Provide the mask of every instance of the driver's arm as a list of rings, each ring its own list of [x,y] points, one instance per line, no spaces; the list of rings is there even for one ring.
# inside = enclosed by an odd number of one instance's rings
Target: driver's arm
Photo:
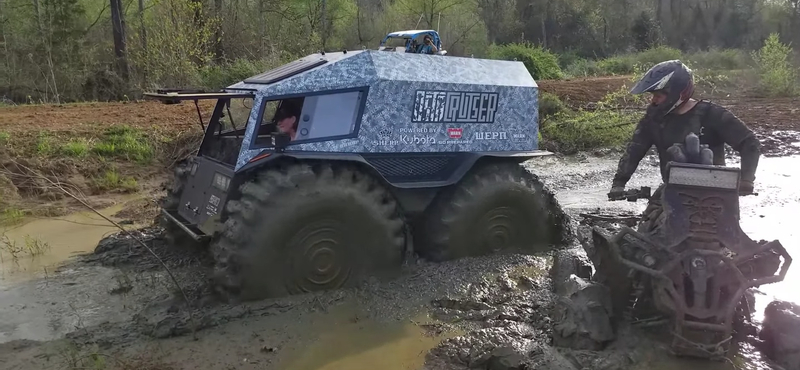
[[[618,167],[612,183],[612,188],[624,188],[627,183],[637,168],[640,161],[642,160],[654,143],[649,131],[645,126],[648,120],[646,115],[639,122],[636,127],[630,142],[628,144],[625,151],[618,164]]]
[[[725,142],[741,155],[741,181],[749,183],[751,186],[754,181],[760,155],[760,143],[754,132],[750,129],[737,117],[732,112],[725,108],[720,106],[716,106],[712,122],[716,124],[716,130]]]

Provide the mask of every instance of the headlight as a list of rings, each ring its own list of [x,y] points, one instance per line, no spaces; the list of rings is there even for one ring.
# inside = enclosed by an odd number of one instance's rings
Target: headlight
[[[727,189],[738,189],[739,171],[713,168],[695,167],[671,166],[669,172],[668,184],[672,184],[692,186]]]
[[[230,178],[219,173],[215,173],[214,176],[212,185],[218,189],[224,192],[227,192],[230,182]]]
[[[197,163],[193,163],[191,167],[190,173],[193,177],[194,176],[198,168],[198,164]]]

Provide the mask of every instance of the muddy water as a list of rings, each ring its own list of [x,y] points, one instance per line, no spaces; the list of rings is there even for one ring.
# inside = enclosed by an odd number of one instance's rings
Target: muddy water
[[[429,333],[424,326],[432,321],[426,314],[419,314],[410,319],[387,323],[360,318],[354,304],[345,304],[334,309],[323,315],[308,320],[308,330],[317,336],[307,343],[300,343],[286,350],[283,358],[276,367],[287,370],[341,370],[374,369],[408,370],[422,368],[427,352],[445,338],[456,336],[460,332],[436,333]]]
[[[753,240],[779,240],[794,260],[783,282],[762,286],[759,290],[766,294],[757,296],[756,303],[758,317],[760,321],[764,309],[769,302],[775,299],[800,302],[800,292],[795,288],[800,281],[800,231],[798,220],[800,213],[800,188],[797,184],[800,179],[800,156],[762,159],[759,165],[756,188],[759,195],[740,198],[741,216],[741,227]]]
[[[76,266],[68,265],[56,270],[77,254],[93,251],[103,236],[118,230],[93,212],[84,212],[57,218],[24,220],[21,224],[1,229],[10,242],[23,246],[35,243],[48,246],[41,249],[41,254],[31,255],[24,246],[15,259],[8,251],[3,251],[0,266],[0,343],[18,339],[43,340],[55,339],[75,330],[105,321],[114,321],[126,319],[134,307],[127,295],[110,295],[110,291],[122,285],[128,277],[113,269],[96,266]],[[122,209],[122,204],[99,210],[103,215],[110,216]]]
[[[74,255],[92,251],[105,235],[118,231],[118,229],[91,211],[87,211],[62,217],[54,218],[31,219],[25,220],[19,225],[0,228],[0,235],[5,234],[9,243],[14,243],[16,247],[0,246],[0,289],[28,279],[47,276],[52,273],[57,266]],[[99,211],[104,215],[108,217],[122,209],[122,203]],[[42,252],[31,253],[31,249],[37,249]],[[19,250],[17,253],[10,253],[11,249]]]

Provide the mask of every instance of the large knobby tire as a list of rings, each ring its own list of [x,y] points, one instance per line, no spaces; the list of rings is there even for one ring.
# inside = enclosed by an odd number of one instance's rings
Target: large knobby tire
[[[227,202],[228,217],[222,232],[212,247],[216,261],[215,279],[221,292],[229,299],[248,300],[355,286],[368,276],[386,276],[397,272],[402,264],[405,248],[405,225],[395,199],[379,182],[369,175],[350,167],[335,167],[325,164],[291,164],[284,167],[265,170],[241,187],[241,199]]]
[[[460,183],[444,192],[434,201],[420,226],[419,251],[426,258],[433,261],[441,261],[498,253],[511,253],[534,254],[551,250],[551,246],[564,244],[569,237],[569,221],[552,193],[547,190],[537,177],[515,162],[481,164],[464,177]]]
[[[177,209],[180,204],[180,200],[182,192],[188,180],[188,176],[191,169],[192,162],[189,158],[178,163],[174,169],[174,173],[171,185],[165,187],[167,193],[161,202],[161,208],[171,210]],[[163,214],[158,214],[158,224],[164,229],[163,238],[168,245],[179,247],[187,247],[191,248],[200,246],[200,243],[193,239],[182,229],[169,220]]]

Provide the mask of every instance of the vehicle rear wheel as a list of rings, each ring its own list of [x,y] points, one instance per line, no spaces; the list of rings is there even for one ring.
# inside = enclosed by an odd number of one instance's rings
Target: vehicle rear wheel
[[[372,177],[353,168],[342,168],[326,165],[293,164],[282,168],[271,169],[258,174],[255,178],[241,187],[241,199],[229,201],[227,208],[228,216],[223,229],[212,249],[217,262],[215,278],[223,293],[230,298],[249,300],[354,286],[370,275],[386,276],[398,271],[402,263],[405,247],[404,224],[396,202],[390,193]]]
[[[426,214],[419,237],[420,253],[430,260],[439,261],[504,252],[532,254],[549,250],[551,246],[565,243],[571,233],[568,219],[555,198],[535,176],[516,163],[487,163],[477,168],[453,188],[449,189],[435,200]]]

